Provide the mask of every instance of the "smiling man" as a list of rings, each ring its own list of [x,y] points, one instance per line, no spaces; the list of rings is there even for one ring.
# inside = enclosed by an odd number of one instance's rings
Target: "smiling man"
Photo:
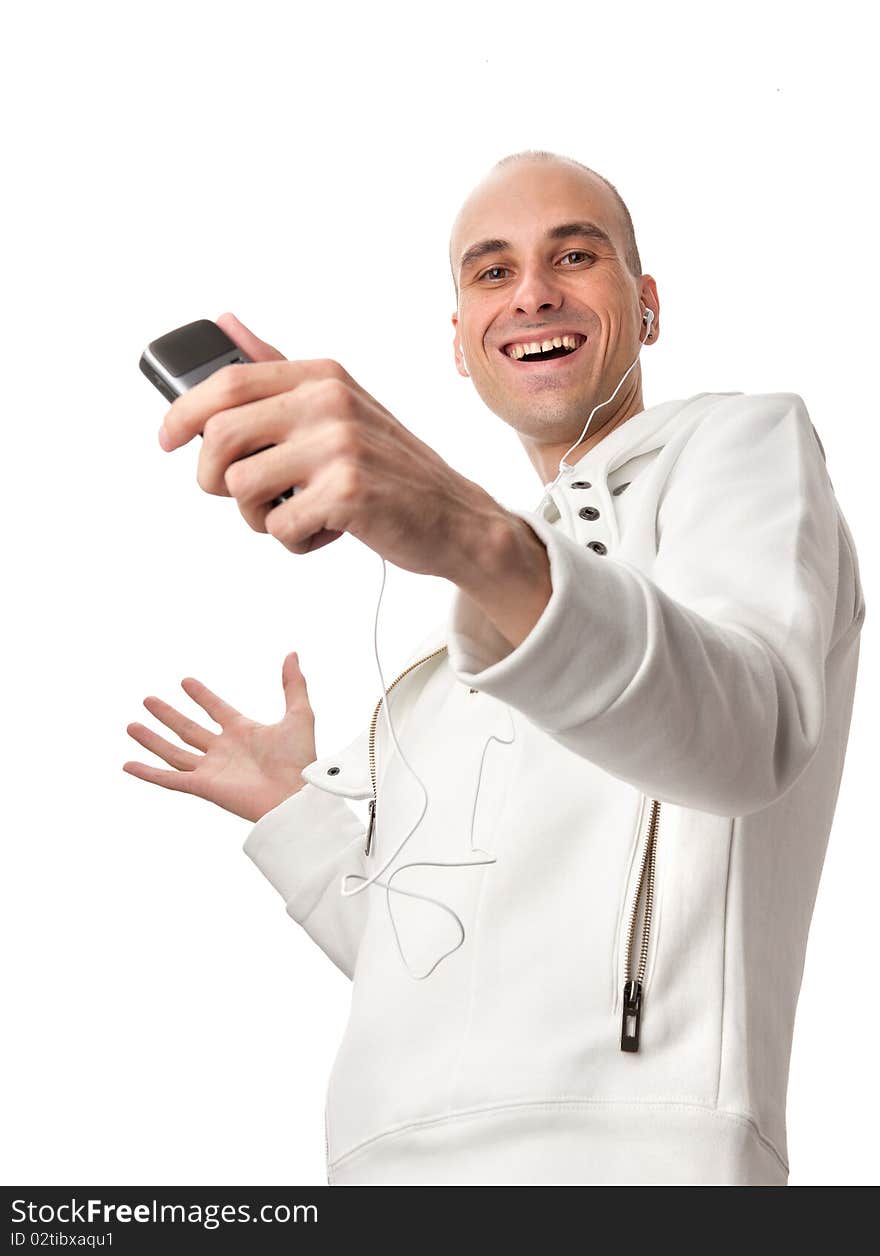
[[[543,486],[535,510],[504,506],[448,465],[333,361],[291,362],[227,314],[223,326],[255,362],[225,368],[174,402],[164,422],[163,448],[174,449],[204,430],[198,481],[205,491],[233,496],[248,524],[303,556],[349,532],[390,562],[451,581],[449,614],[412,654],[349,746],[318,758],[312,712],[296,655],[284,659],[285,716],[274,726],[253,723],[190,677],[183,686],[222,729],[209,730],[154,698],[149,709],[200,753],[191,754],[135,724],[128,730],[174,770],[126,763],[127,770],[164,787],[197,794],[253,822],[243,848],[283,898],[288,913],[352,982],[351,1014],[333,1066],[325,1109],[327,1178],[331,1184],[787,1184],[786,1103],[792,1037],[808,933],[844,764],[865,608],[854,543],[834,493],[820,440],[798,393],[701,393],[644,407],[639,350],[659,339],[656,282],[642,272],[629,213],[612,185],[571,159],[531,153],[502,160],[467,198],[452,228],[454,361],[492,412],[516,431]],[[299,490],[280,506],[271,503],[290,484]]]
[[[451,236],[450,257],[459,308],[453,316],[457,369],[470,375],[485,405],[517,431],[536,470],[544,481],[551,479],[590,410],[610,396],[637,353],[645,332],[644,310],[654,313],[647,340],[655,343],[659,333],[659,303],[654,278],[643,274],[629,212],[614,188],[598,175],[573,161],[528,153],[503,160],[466,200],[456,219]],[[611,431],[643,408],[641,374],[638,366],[617,398],[599,412],[578,452],[580,457]]]

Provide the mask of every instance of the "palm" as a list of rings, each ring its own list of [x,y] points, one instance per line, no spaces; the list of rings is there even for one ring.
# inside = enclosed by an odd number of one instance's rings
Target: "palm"
[[[136,741],[171,765],[171,772],[131,760],[122,766],[128,773],[163,787],[194,794],[253,822],[304,785],[300,770],[315,759],[314,717],[296,655],[292,653],[285,658],[282,675],[286,704],[285,715],[277,723],[265,725],[247,718],[193,677],[181,681],[184,691],[222,728],[218,734],[206,728],[156,697],[145,698],[144,705],[151,713],[199,753],[192,753],[170,742],[140,723],[131,723],[126,730]]]

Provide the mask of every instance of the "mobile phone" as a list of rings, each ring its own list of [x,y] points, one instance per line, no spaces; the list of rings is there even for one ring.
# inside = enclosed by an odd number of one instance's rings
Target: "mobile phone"
[[[169,402],[173,402],[182,394],[225,365],[235,362],[252,362],[249,356],[234,343],[218,324],[209,319],[200,319],[177,328],[149,343],[141,356],[139,364],[141,371]],[[276,507],[296,492],[295,486],[288,489],[272,500],[271,505]],[[274,446],[268,445],[245,456],[249,456]]]

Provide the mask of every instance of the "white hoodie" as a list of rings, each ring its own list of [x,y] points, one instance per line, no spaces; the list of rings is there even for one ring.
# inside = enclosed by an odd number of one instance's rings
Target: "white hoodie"
[[[350,1017],[330,1077],[325,1109],[329,1184],[787,1184],[788,1170],[785,1108],[792,1034],[809,927],[844,763],[865,608],[856,553],[803,399],[795,394],[704,393],[645,409],[609,433],[531,511],[519,510],[548,550],[553,594],[531,632],[513,649],[471,599],[455,588],[448,618],[420,647],[377,705],[371,723],[348,747],[303,769],[304,787],[254,825],[243,848],[284,898],[287,912],[353,981]],[[370,849],[355,799],[376,806]],[[389,872],[358,894],[413,829]],[[631,998],[624,1018],[624,985],[639,980],[642,1002]],[[387,732],[387,700],[405,764]]]

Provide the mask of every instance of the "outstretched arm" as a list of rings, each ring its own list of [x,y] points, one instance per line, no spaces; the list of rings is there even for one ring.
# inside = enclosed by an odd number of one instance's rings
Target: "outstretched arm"
[[[522,561],[521,541],[495,549],[495,572],[459,585],[452,603],[448,635],[450,664],[461,680],[517,708],[559,742],[650,796],[722,815],[741,815],[760,809],[783,795],[803,771],[818,745],[824,721],[825,660],[832,643],[838,599],[838,520],[835,496],[804,402],[797,394],[726,397],[689,437],[678,457],[660,507],[658,557],[650,578],[627,562],[584,549],[534,511],[515,511],[544,548],[544,561]]]

